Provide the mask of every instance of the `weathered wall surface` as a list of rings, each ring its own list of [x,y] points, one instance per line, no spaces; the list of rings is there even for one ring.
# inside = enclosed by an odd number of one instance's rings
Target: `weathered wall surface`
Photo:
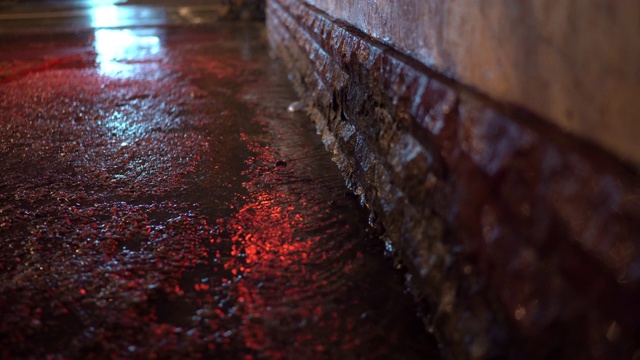
[[[267,22],[271,44],[289,67],[292,78],[326,145],[352,188],[360,195],[387,233],[413,276],[411,282],[434,311],[428,322],[442,340],[449,358],[510,358],[627,359],[640,354],[640,188],[639,174],[608,154],[518,108],[507,106],[438,72],[299,0],[272,0],[267,3]]]
[[[482,91],[493,98],[523,106],[572,133],[597,143],[638,166],[640,161],[640,49],[637,44],[640,38],[640,1],[575,0],[561,1],[552,0],[530,1],[496,0],[473,1],[463,0],[372,1],[350,0],[309,0],[308,2],[337,18],[343,19],[377,39],[390,44],[440,72]]]

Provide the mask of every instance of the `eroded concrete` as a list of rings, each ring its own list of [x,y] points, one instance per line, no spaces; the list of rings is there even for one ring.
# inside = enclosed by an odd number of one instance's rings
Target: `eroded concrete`
[[[541,358],[551,356],[570,358],[628,358],[637,351],[639,334],[640,260],[640,183],[637,173],[612,156],[607,155],[518,108],[507,107],[439,74],[342,22],[336,21],[302,2],[279,0],[268,3],[268,24],[272,45],[290,67],[292,77],[327,146],[348,182],[371,210],[372,221],[378,219],[412,273],[415,289],[435,311],[428,317],[431,327],[447,345],[444,349],[452,358]]]
[[[508,0],[495,0],[471,2],[465,0],[447,1],[440,0],[391,2],[384,1],[332,0],[305,0],[337,18],[344,20],[378,40],[392,45],[400,51],[410,55],[439,72],[477,89],[495,99],[524,107],[569,132],[594,142],[640,167],[640,146],[636,139],[640,129],[638,120],[640,88],[640,48],[637,44],[640,33],[640,3],[633,1],[553,1],[515,2]]]

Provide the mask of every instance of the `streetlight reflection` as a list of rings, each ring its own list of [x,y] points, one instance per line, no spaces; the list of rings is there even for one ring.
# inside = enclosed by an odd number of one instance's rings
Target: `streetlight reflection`
[[[108,5],[101,4],[91,8],[91,26],[95,28],[111,27],[117,25],[119,20],[122,16],[123,9],[117,6],[112,4]]]
[[[158,54],[161,50],[160,39],[156,36],[136,34],[134,31],[127,29],[99,29],[95,31],[95,39],[94,46],[97,53],[97,61],[101,73],[105,75],[121,77],[129,77],[133,75],[131,62]]]
[[[124,1],[110,0],[92,0],[90,10],[91,26],[96,29],[94,43],[100,74],[124,78],[133,76],[135,68],[132,64],[139,60],[148,58],[159,53],[161,49],[160,39],[147,29],[129,30],[120,27],[127,25],[137,24],[139,20],[149,16],[145,10],[130,6],[118,6]]]

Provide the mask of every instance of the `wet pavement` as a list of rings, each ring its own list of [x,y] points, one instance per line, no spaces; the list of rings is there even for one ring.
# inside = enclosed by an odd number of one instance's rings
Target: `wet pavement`
[[[268,56],[263,23],[212,22],[197,26],[177,24],[128,27],[129,23],[91,29],[60,26],[64,31],[38,31],[38,20],[18,30],[0,19],[0,230],[0,358],[436,358],[436,346],[420,319],[413,298],[406,290],[403,271],[397,270],[382,241],[368,225],[366,213],[348,189],[306,115],[286,111],[296,99],[281,65]],[[84,11],[74,24],[86,20]]]

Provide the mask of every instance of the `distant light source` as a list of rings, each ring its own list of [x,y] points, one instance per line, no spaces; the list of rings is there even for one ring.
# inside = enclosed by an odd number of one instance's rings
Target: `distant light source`
[[[108,5],[103,5],[104,1],[99,1],[100,5],[95,7],[91,7],[91,17],[92,19],[91,26],[99,28],[102,27],[111,27],[117,25],[118,21],[122,14],[118,13],[122,10],[117,6],[112,4]],[[113,3],[112,1],[109,3]]]
[[[138,59],[147,58],[152,55],[158,54],[161,48],[160,39],[156,36],[145,35],[141,36],[128,29],[99,29],[95,31],[95,41],[94,46],[97,53],[97,62],[100,68],[100,72],[106,75],[122,77],[129,77],[131,70],[131,61]]]

